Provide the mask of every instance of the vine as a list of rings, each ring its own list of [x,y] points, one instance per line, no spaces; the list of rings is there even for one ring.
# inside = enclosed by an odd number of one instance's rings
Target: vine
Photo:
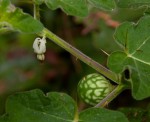
[[[84,102],[93,106],[79,112],[77,104],[70,96],[65,93],[55,92],[50,92],[45,95],[42,91],[37,89],[20,93],[13,94],[13,95],[8,97],[6,104],[6,113],[0,117],[0,122],[34,122],[32,121],[41,122],[55,121],[60,122],[97,122],[101,121],[108,122],[126,122],[133,120],[134,116],[129,119],[128,113],[117,111],[106,109],[104,108],[120,94],[127,89],[131,90],[132,97],[136,100],[142,100],[150,97],[150,90],[149,92],[150,84],[150,55],[149,51],[150,45],[150,41],[149,37],[150,33],[150,9],[149,11],[150,4],[149,0],[143,2],[142,0],[130,0],[126,1],[122,0],[117,1],[115,0],[109,0],[105,1],[101,0],[62,0],[34,0],[20,1],[24,4],[29,3],[33,5],[33,16],[22,11],[22,9],[15,7],[10,0],[0,0],[0,39],[2,34],[13,34],[10,32],[15,32],[29,34],[33,34],[37,36],[33,43],[33,48],[38,60],[42,61],[45,60],[46,44],[50,40],[74,56],[78,61],[78,59],[94,69],[96,73],[89,74],[81,79],[77,87],[77,91],[79,96]],[[107,68],[88,56],[55,34],[45,26],[43,24],[40,19],[41,9],[41,4],[53,11],[59,8],[68,15],[85,17],[89,14],[89,10],[93,11],[93,8],[97,8],[107,12],[118,11],[123,8],[126,12],[127,8],[132,12],[141,10],[142,16],[141,14],[137,23],[137,16],[136,18],[136,22],[124,22],[117,27],[114,33],[114,40],[120,45],[121,49],[115,51],[108,55]],[[134,119],[136,120],[144,121],[142,117]],[[112,22],[109,17],[107,23]],[[150,120],[147,114],[146,121]],[[27,117],[21,120],[24,115]],[[135,113],[139,113],[133,109],[132,109]],[[142,110],[144,116],[145,115],[144,110]],[[90,5],[91,9],[88,9]],[[106,20],[105,16],[103,20]],[[126,112],[129,112],[128,108]]]

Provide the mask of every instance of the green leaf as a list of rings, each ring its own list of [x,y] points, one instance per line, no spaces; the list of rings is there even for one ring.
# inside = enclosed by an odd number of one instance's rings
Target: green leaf
[[[88,2],[92,4],[94,6],[98,8],[107,10],[111,10],[115,8],[115,2],[112,0],[88,0]]]
[[[40,90],[34,90],[26,92],[20,93],[19,93],[9,97],[6,104],[6,115],[1,119],[3,120],[5,116],[5,122],[6,120],[9,122],[49,122],[47,121],[56,122],[67,122],[74,120],[76,111],[77,111],[76,105],[74,101],[68,95],[61,93],[57,93],[55,92],[49,93],[45,96]]]
[[[66,14],[76,16],[84,16],[88,15],[88,8],[89,4],[92,6],[102,9],[106,10],[110,10],[114,9],[115,5],[114,1],[112,0],[45,0],[45,2],[48,7],[49,8],[53,10],[58,9],[56,8],[61,8]]]
[[[0,16],[0,30],[9,30],[18,31],[24,33],[35,33],[39,32],[43,29],[43,25],[38,21],[33,18],[33,17],[28,14],[24,13],[23,12],[22,10],[17,8],[11,4],[9,0],[0,0],[0,13],[1,11]]]
[[[110,55],[108,59],[108,67],[112,70],[117,73],[122,73],[125,69],[129,69],[130,73],[130,79],[132,87],[132,94],[135,99],[140,100],[146,98],[150,96],[150,51],[149,52],[150,46],[150,16],[146,16],[142,18],[141,18],[137,24],[131,23],[128,22],[124,23],[118,27],[114,36],[116,40],[121,46],[124,50],[124,52],[115,52]]]
[[[46,5],[51,9],[54,10],[58,8],[60,8],[69,15],[84,16],[86,16],[88,12],[87,5],[86,6],[86,1],[84,0],[45,0]]]
[[[128,121],[124,114],[121,113],[121,112],[109,110],[102,108],[89,108],[91,109],[86,109],[86,110],[80,113],[79,118],[80,116],[80,121],[83,122],[128,122]]]
[[[84,111],[80,113],[79,118],[78,117],[77,107],[76,104],[73,99],[66,94],[62,93],[51,92],[46,95],[45,95],[39,90],[31,90],[33,91],[21,92],[23,93],[18,93],[9,97],[8,98],[6,104],[6,114],[0,117],[0,122],[110,122],[108,121],[115,122],[127,122],[127,120],[123,114],[119,112],[100,108],[91,108]]]
[[[118,0],[117,2],[117,6],[121,7],[122,8],[134,8],[142,6],[150,6],[150,0]]]

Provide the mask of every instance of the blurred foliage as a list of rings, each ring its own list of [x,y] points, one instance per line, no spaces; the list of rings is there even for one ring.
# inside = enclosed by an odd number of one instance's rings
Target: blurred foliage
[[[149,106],[147,109],[137,108],[129,107],[131,108],[119,108],[118,110],[124,113],[130,122],[146,122],[150,121],[149,110]]]
[[[36,56],[33,51],[32,46],[33,42],[36,37],[37,36],[32,34],[28,35],[9,32],[5,34],[1,33],[0,36],[0,113],[4,112],[5,99],[11,94],[18,91],[23,91],[36,88],[41,88],[44,92],[55,91],[61,91],[66,92],[70,95],[77,101],[79,101],[79,110],[86,106],[78,99],[76,91],[76,87],[78,82],[83,76],[97,71],[94,70],[71,55],[63,49],[53,43],[48,39],[47,44],[46,61],[42,62],[37,61]],[[113,35],[117,26],[122,22],[127,20],[132,21],[136,21],[142,16],[145,9],[141,7],[137,9],[125,9],[116,8],[112,13],[108,13],[101,11],[93,9],[88,17],[83,18],[68,16],[60,10],[53,11],[49,10],[46,6],[42,4],[40,12],[41,12],[41,22],[49,29],[57,35],[67,41],[98,62],[106,66],[107,62],[107,55],[114,51],[121,49],[113,39]],[[130,94],[126,94],[123,96],[118,96],[116,100],[109,106],[113,108],[117,108],[123,105],[128,106],[131,100],[134,104]],[[33,6],[29,3],[24,5],[24,1],[16,0],[12,0],[16,5],[23,9],[23,11],[33,15]],[[142,107],[146,107],[149,100],[147,98],[144,102],[144,100],[136,106]],[[127,103],[122,102],[124,99]],[[123,98],[120,101],[119,97]],[[142,106],[143,102],[145,106]]]

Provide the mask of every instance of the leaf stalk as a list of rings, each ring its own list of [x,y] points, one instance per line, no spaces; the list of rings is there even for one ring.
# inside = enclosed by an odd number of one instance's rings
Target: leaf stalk
[[[123,84],[119,84],[119,85],[115,87],[113,91],[109,94],[108,93],[108,97],[107,95],[101,102],[100,100],[100,104],[99,102],[95,107],[105,107],[107,105],[115,98],[123,91],[129,87]]]

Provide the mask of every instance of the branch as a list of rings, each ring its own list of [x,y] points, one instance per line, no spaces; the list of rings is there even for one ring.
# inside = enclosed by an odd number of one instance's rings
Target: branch
[[[47,29],[45,29],[47,28],[43,29],[42,33],[48,38],[50,39],[55,43],[66,50],[67,51],[71,53],[73,55],[78,59],[79,59],[96,70],[100,73],[105,76],[109,79],[113,81],[118,84],[119,84],[119,80],[118,75],[117,75],[113,72],[109,70],[97,62],[93,60],[89,57],[84,54],[74,47],[68,43],[64,41],[64,40],[60,38],[56,35]]]

